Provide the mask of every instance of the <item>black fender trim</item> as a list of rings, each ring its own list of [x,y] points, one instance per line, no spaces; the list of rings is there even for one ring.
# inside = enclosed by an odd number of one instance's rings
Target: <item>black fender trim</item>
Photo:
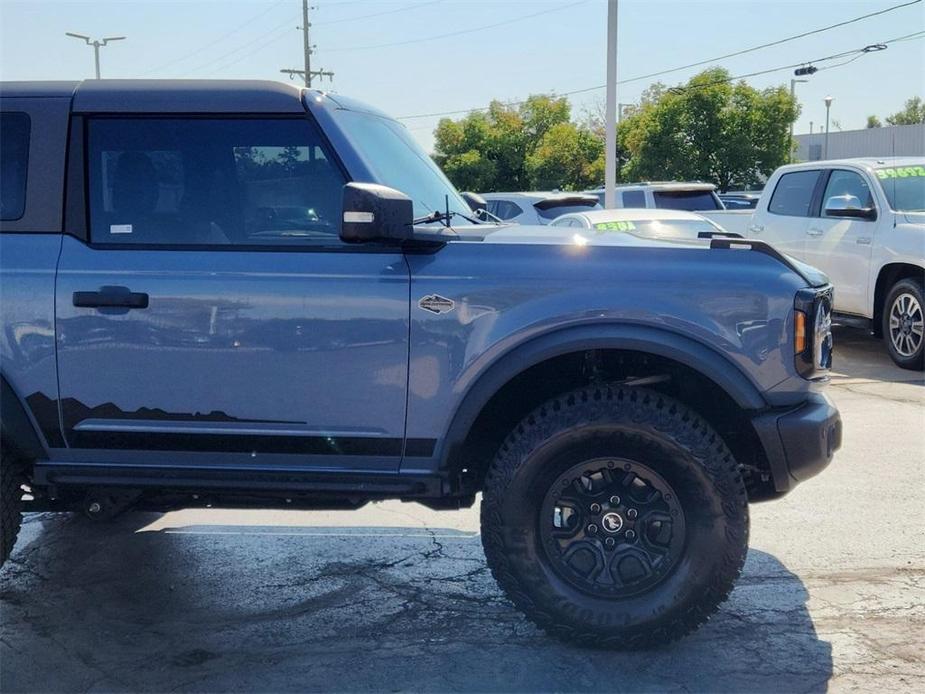
[[[440,469],[445,472],[449,470],[454,456],[482,409],[496,392],[511,379],[528,368],[551,358],[574,352],[596,349],[616,349],[636,351],[671,359],[688,367],[714,382],[745,410],[763,410],[768,406],[760,391],[738,367],[713,349],[682,335],[657,328],[623,324],[594,324],[564,328],[536,337],[509,350],[486,369],[469,389],[455,413],[446,435],[437,452],[440,462]]]
[[[5,446],[10,446],[17,455],[28,460],[39,460],[47,458],[47,452],[33,420],[23,402],[4,376],[0,375],[0,431]]]

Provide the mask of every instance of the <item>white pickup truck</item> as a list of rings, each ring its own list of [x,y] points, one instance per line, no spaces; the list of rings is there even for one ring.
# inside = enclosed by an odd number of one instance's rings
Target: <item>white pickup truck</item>
[[[810,162],[780,167],[772,174],[754,212],[699,212],[720,224],[724,229],[769,242],[781,251],[818,268],[829,276],[835,288],[836,321],[864,326],[884,339],[890,355],[897,365],[911,369],[923,369],[923,328],[925,261],[925,158],[868,158]]]

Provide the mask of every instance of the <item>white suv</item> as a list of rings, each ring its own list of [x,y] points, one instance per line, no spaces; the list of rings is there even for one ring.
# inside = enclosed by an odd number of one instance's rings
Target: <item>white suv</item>
[[[672,209],[696,212],[725,210],[725,207],[715,191],[716,187],[712,184],[699,182],[640,182],[642,183],[621,184],[616,187],[615,208],[626,208]],[[604,203],[604,188],[587,191],[597,197],[602,206]]]
[[[496,193],[486,193],[481,196],[487,203],[487,211],[493,216],[506,222],[529,225],[545,225],[563,214],[601,208],[595,196],[587,194],[563,192],[498,192]]]

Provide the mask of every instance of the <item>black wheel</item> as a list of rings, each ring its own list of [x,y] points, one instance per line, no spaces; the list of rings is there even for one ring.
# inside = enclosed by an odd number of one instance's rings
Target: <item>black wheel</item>
[[[689,408],[661,394],[643,389],[601,386],[585,388],[551,400],[524,419],[507,438],[488,471],[481,509],[482,541],[491,571],[506,594],[529,618],[552,635],[586,646],[621,649],[653,647],[676,639],[700,626],[728,596],[746,558],[748,533],[747,495],[734,458],[718,434]]]
[[[4,563],[9,556],[15,543],[21,525],[22,505],[22,464],[4,449],[0,449],[0,566]]]
[[[895,363],[903,369],[922,370],[925,363],[925,303],[922,280],[910,279],[901,280],[894,284],[885,301],[883,313],[883,334],[889,354]]]

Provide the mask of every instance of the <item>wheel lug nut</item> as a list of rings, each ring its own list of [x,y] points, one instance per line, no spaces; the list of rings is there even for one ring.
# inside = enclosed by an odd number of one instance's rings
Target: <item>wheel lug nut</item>
[[[596,525],[592,524],[590,524],[587,529],[590,534],[594,534],[596,533],[598,529]]]
[[[636,509],[635,509],[630,508],[627,512],[627,517],[631,519],[635,519],[638,515],[638,513]]]
[[[620,497],[615,495],[610,497],[610,501],[609,499],[611,505],[619,505],[620,503]]]
[[[632,540],[635,538],[636,534],[634,530],[631,529],[626,531],[626,537],[628,540]]]
[[[600,512],[601,511],[601,507],[598,503],[595,503],[591,504],[590,509],[591,513],[595,513],[596,514]]]

